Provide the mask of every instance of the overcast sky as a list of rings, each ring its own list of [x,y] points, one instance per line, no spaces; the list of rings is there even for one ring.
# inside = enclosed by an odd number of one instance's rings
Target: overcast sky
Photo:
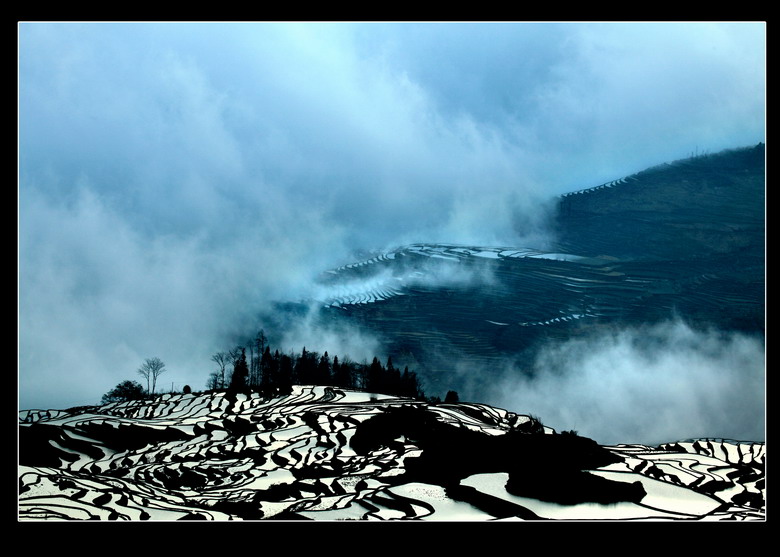
[[[306,294],[315,273],[348,262],[355,249],[378,249],[419,241],[543,247],[546,238],[545,219],[552,195],[595,185],[698,152],[753,145],[765,139],[765,25],[761,23],[643,23],[320,24],[22,23],[19,29],[19,403],[22,408],[59,408],[92,403],[123,379],[139,379],[135,371],[146,357],[159,356],[168,366],[159,384],[203,388],[212,369],[210,355],[257,327],[256,314],[272,300],[294,300]]]

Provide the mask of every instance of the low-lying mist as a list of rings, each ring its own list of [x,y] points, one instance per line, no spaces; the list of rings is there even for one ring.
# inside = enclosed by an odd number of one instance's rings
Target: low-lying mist
[[[443,258],[417,257],[411,262],[407,250],[402,249],[389,252],[389,259],[382,260],[386,253],[368,260],[358,261],[344,269],[328,270],[321,280],[313,282],[305,297],[322,304],[339,306],[346,303],[362,303],[404,294],[413,288],[422,288],[432,290],[444,288],[490,288],[496,284],[493,266],[475,264],[467,265],[462,261],[452,257]],[[399,264],[394,264],[399,258],[403,258]]]
[[[640,443],[651,444],[697,437],[717,437],[761,442],[765,437],[765,360],[763,339],[735,333],[695,329],[679,319],[641,327],[614,330],[589,337],[546,346],[532,364],[530,377],[508,368],[494,387],[483,390],[481,396],[498,406],[534,414],[557,431],[574,430],[601,443]]]

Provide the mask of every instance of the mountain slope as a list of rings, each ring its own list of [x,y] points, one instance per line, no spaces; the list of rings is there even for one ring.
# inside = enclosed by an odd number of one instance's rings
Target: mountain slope
[[[509,520],[575,519],[760,520],[764,518],[764,444],[713,440],[681,442],[656,447],[626,446],[603,447],[572,433],[557,434],[534,419],[479,403],[436,404],[322,387],[295,386],[292,395],[271,399],[241,394],[164,395],[151,400],[117,403],[68,411],[20,412],[19,515],[21,520],[84,519],[125,520]]]
[[[546,251],[514,246],[494,247],[441,244],[412,244],[325,272],[317,295],[323,323],[344,322],[364,328],[385,342],[385,348],[397,364],[407,364],[421,372],[432,391],[453,388],[467,390],[454,372],[454,364],[486,374],[508,364],[522,369],[541,345],[589,335],[606,327],[633,327],[680,318],[693,326],[763,336],[765,315],[765,216],[764,145],[693,158],[655,167],[614,182],[561,196],[556,217],[556,246]]]
[[[584,255],[608,254],[623,259],[680,260],[717,254],[763,258],[765,229],[765,146],[760,144],[754,147],[730,150],[715,154],[694,157],[657,166],[610,183],[566,194],[560,200],[557,221],[559,236],[559,249]]]

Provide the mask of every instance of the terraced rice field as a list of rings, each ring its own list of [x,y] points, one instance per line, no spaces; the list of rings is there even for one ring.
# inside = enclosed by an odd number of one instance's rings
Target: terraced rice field
[[[405,358],[433,380],[451,373],[452,361],[484,370],[512,358],[520,365],[541,341],[562,340],[590,332],[602,326],[632,326],[680,317],[694,325],[763,334],[765,311],[765,242],[763,146],[663,165],[606,184],[562,196],[557,224],[559,235],[556,250],[548,252],[522,247],[492,247],[445,244],[411,244],[328,272],[324,276],[318,301],[328,319],[343,319],[357,323],[384,339],[396,362]]]
[[[765,444],[712,439],[671,442],[659,446],[631,445],[599,446],[589,440],[558,434],[548,427],[527,431],[533,418],[477,403],[435,404],[368,393],[302,385],[286,396],[268,399],[257,395],[216,393],[172,395],[65,411],[26,410],[19,413],[20,445],[18,518],[23,521],[60,520],[172,521],[185,520],[543,520],[725,520],[758,521],[765,520]],[[560,504],[547,494],[525,494],[539,484],[549,489],[571,477],[582,501]],[[595,502],[601,492],[588,493],[587,485],[596,480],[619,492],[629,489],[637,495],[608,503]],[[444,433],[453,441],[441,446],[436,441]],[[370,427],[384,418],[389,430]],[[512,458],[503,458],[500,447],[510,447]],[[448,459],[447,471],[437,464],[442,457]],[[419,418],[428,420],[421,431]]]
[[[461,364],[490,368],[490,364],[523,354],[542,340],[566,339],[605,324],[639,324],[661,320],[677,315],[702,324],[717,322],[730,328],[749,330],[763,321],[763,276],[730,268],[728,261],[698,260],[667,262],[618,261],[606,258],[572,258],[568,260],[552,257],[503,255],[507,250],[495,250],[499,257],[489,258],[473,254],[471,247],[433,246],[415,246],[393,252],[393,257],[379,258],[370,265],[385,282],[373,280],[364,267],[359,267],[363,279],[347,267],[329,276],[329,281],[350,283],[353,289],[320,302],[336,318],[356,322],[387,339],[390,353],[412,355],[418,364],[433,374],[446,374],[449,363],[437,361],[441,355],[456,354]],[[437,277],[459,274],[480,278],[456,284],[437,283]]]

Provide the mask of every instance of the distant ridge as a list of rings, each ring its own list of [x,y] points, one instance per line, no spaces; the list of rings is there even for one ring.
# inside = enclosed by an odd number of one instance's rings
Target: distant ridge
[[[696,155],[671,162],[665,162],[648,168],[639,172],[595,186],[560,194],[562,198],[588,193],[592,193],[605,188],[610,188],[633,181],[640,181],[642,177],[659,172],[667,172],[676,167],[684,166],[726,157],[730,157],[732,161],[720,161],[735,164],[729,168],[725,168],[721,170],[741,170],[764,160],[758,157],[765,157],[765,144],[760,143],[755,146],[727,149],[717,153]]]
[[[601,185],[583,189],[565,193],[560,196],[562,197],[566,197],[590,193],[606,188],[611,188],[621,184],[625,183],[629,180],[637,180],[636,176],[630,176],[628,177],[622,178],[601,184]]]
[[[585,255],[606,254],[621,258],[642,259],[681,259],[718,254],[763,257],[765,228],[765,147],[763,143],[752,147],[728,150],[715,154],[698,156],[656,166],[607,184],[561,195],[556,228],[559,236],[558,250]]]

